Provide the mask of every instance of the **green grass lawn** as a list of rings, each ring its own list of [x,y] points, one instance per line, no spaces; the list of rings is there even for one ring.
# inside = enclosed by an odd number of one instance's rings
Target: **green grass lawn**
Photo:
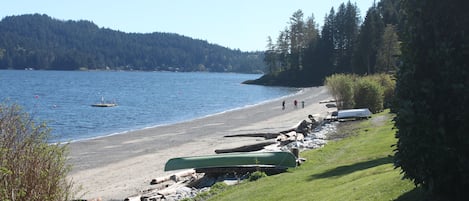
[[[352,135],[344,139],[329,142],[324,148],[302,152],[300,156],[306,158],[306,162],[299,167],[291,169],[286,173],[262,178],[253,182],[243,182],[242,184],[230,187],[225,191],[211,198],[211,200],[302,200],[338,201],[348,200],[421,200],[423,194],[420,189],[415,187],[411,181],[401,179],[400,169],[394,169],[392,156],[394,147],[390,146],[396,143],[395,132],[392,120],[393,115],[388,112],[384,112],[373,116],[370,120],[351,123],[342,127],[340,132],[349,132],[353,130]]]

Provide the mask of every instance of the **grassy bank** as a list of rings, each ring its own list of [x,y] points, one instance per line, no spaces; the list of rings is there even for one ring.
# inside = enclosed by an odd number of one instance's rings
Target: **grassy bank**
[[[371,120],[343,124],[339,131],[350,135],[344,139],[333,141],[320,149],[302,152],[300,156],[308,159],[304,164],[283,174],[262,178],[253,182],[248,182],[232,187],[212,198],[211,200],[326,200],[416,200],[421,200],[422,192],[408,180],[401,180],[400,170],[394,168],[391,156],[394,152],[391,146],[397,142],[394,136],[396,130],[393,130],[392,115],[387,112],[383,112],[374,116]]]

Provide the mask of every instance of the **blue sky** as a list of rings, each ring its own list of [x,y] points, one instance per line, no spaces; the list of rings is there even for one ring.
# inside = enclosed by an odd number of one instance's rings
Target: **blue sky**
[[[157,32],[163,32],[176,33],[231,48],[246,51],[265,50],[267,36],[277,38],[279,32],[285,28],[292,14],[300,8],[306,17],[314,14],[317,23],[322,26],[324,17],[333,6],[336,10],[340,4],[348,1],[337,0],[216,0],[91,0],[9,0],[1,3],[0,10],[0,19],[6,16],[37,13],[46,14],[59,20],[89,20],[102,27],[128,32],[146,33]],[[356,3],[361,12],[362,19],[368,9],[372,5],[374,0],[350,0]]]

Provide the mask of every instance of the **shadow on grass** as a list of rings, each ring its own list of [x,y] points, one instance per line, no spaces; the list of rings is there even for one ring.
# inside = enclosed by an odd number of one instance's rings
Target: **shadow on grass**
[[[428,200],[424,191],[421,187],[417,187],[413,189],[412,190],[405,193],[400,196],[396,199],[393,201],[423,201]]]
[[[356,171],[364,170],[370,168],[382,165],[384,164],[393,163],[393,161],[392,157],[382,157],[384,158],[380,158],[368,161],[358,163],[351,165],[341,166],[327,171],[319,174],[311,175],[309,179],[309,181],[316,179],[318,179],[332,177],[344,175],[352,173]]]

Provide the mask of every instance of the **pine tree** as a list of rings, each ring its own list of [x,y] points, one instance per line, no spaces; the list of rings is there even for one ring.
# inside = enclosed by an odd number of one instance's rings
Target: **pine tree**
[[[264,63],[265,61],[268,71],[268,73],[273,73],[276,71],[277,65],[277,58],[276,47],[274,43],[273,45],[272,38],[269,36],[267,40],[267,49],[265,52]]]
[[[384,27],[381,16],[378,9],[374,4],[367,12],[364,22],[361,27],[360,33],[358,37],[357,47],[354,53],[353,62],[353,73],[362,74],[372,74],[376,72],[375,68],[378,49],[378,47],[381,42],[382,35]]]
[[[377,54],[377,61],[376,72],[382,72],[386,73],[391,72],[395,72],[397,69],[398,63],[397,65],[398,57],[400,54],[400,45],[398,36],[394,25],[387,24],[382,35],[381,42]]]
[[[432,196],[436,200],[466,200],[469,196],[469,123],[469,36],[469,20],[468,3],[455,0],[444,1],[436,0],[405,0],[402,5],[404,14],[403,46],[402,50],[403,64],[398,72],[398,78],[396,88],[396,103],[395,108],[397,115],[395,120],[398,131],[396,135],[398,139],[395,157],[395,165],[403,170],[404,177],[413,180],[415,184],[423,186]]]

